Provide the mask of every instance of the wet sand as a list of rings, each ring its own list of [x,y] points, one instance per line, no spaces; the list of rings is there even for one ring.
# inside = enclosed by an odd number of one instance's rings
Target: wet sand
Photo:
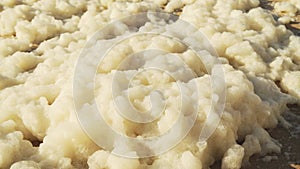
[[[284,117],[288,122],[293,125],[288,129],[285,128],[280,124],[275,128],[268,131],[271,136],[275,139],[282,145],[281,154],[271,154],[266,157],[253,156],[250,160],[250,165],[242,168],[247,169],[293,169],[290,164],[300,164],[300,106],[292,105],[288,107],[290,107],[290,111],[285,112]],[[267,159],[268,157],[272,158],[272,157],[276,158],[269,161]]]

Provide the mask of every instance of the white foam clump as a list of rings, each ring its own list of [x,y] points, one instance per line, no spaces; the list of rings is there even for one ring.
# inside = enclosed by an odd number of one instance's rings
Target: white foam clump
[[[132,25],[128,27],[121,22],[113,32],[106,32],[92,43],[85,45],[88,39],[95,36],[95,32],[114,20],[137,13],[160,8],[168,1],[140,2],[121,2],[92,0],[88,2],[67,0],[58,3],[50,0],[33,1],[27,0],[22,1],[6,0],[0,3],[0,114],[0,167],[7,168],[129,168],[207,168],[220,159],[223,168],[241,168],[255,154],[280,153],[280,144],[273,140],[265,129],[276,126],[288,103],[296,103],[300,97],[299,90],[300,38],[294,35],[282,25],[273,19],[271,14],[258,7],[259,0],[187,0],[180,2],[171,0],[166,6],[165,11],[180,13],[179,18],[195,27],[184,27],[178,22],[161,22],[159,27],[149,22],[139,27]],[[78,122],[76,111],[80,110],[87,113],[93,112],[95,104],[101,111],[105,123],[118,133],[139,139],[162,135],[171,129],[177,119],[191,118],[193,110],[197,113],[194,126],[185,138],[171,150],[152,158],[140,159],[130,159],[121,157],[100,148],[86,134]],[[125,119],[115,110],[114,93],[117,97],[130,98],[130,102],[137,110],[149,110],[151,103],[160,104],[159,98],[164,99],[164,104],[159,106],[166,107],[160,118],[150,124],[138,124]],[[205,123],[212,124],[219,116],[215,114],[209,119],[212,104],[223,99],[213,93],[222,91],[218,80],[212,82],[211,71],[216,64],[222,64],[226,85],[226,95],[225,109],[211,136],[206,140],[199,142],[199,136]],[[80,78],[77,95],[79,106],[75,108],[73,101],[74,68],[79,55],[84,47],[89,49],[83,59],[88,66],[76,73]],[[152,32],[149,36],[142,35],[133,37],[118,44],[101,62],[94,76],[92,67],[98,66],[97,56],[118,40],[131,34],[131,31]],[[113,148],[118,147],[120,152],[127,152],[129,157],[137,154],[132,147],[136,144],[123,145],[122,140],[114,140],[115,135],[107,135],[93,138],[106,141]],[[222,60],[216,58],[210,49],[204,50],[205,45],[197,31],[192,31],[200,29],[209,40]],[[130,55],[145,50],[154,50],[165,51],[154,56],[149,54],[134,57],[122,63]],[[292,17],[295,13],[295,7],[299,10],[299,2],[295,0],[292,6],[278,6],[277,10],[286,10]],[[185,134],[181,131],[190,125],[183,120],[171,134],[170,138]],[[124,86],[121,78],[113,79],[116,72],[120,73],[130,85]],[[168,146],[172,140],[153,146],[157,148]],[[151,67],[162,69],[171,73],[154,70],[142,70]],[[159,111],[156,106],[150,117],[156,117]],[[288,94],[282,94],[274,82],[281,88]],[[201,46],[195,50],[188,48],[187,44],[196,47]],[[172,39],[168,36],[177,36],[180,41]],[[94,92],[94,96],[88,95],[85,91]],[[31,144],[35,142],[42,142],[36,147]],[[213,82],[217,83],[213,91],[211,87]],[[140,149],[145,148],[151,154],[149,149],[141,144]],[[130,82],[132,75],[139,75]],[[160,91],[158,95],[151,93],[156,90]],[[113,34],[121,36],[109,39]],[[194,53],[199,51],[201,59]],[[113,83],[118,85],[112,90]],[[142,69],[133,69],[134,65]],[[91,126],[98,124],[91,122]],[[95,81],[89,80],[95,77]]]

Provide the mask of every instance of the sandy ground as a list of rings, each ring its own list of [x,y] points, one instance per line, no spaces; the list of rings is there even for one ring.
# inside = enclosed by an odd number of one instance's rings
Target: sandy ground
[[[293,164],[300,164],[300,106],[294,105],[289,106],[290,110],[285,113],[284,117],[288,122],[292,124],[292,126],[288,129],[284,128],[280,123],[277,127],[278,128],[270,129],[269,131],[270,135],[275,139],[282,145],[282,150],[280,155],[276,154],[270,155],[266,157],[260,158],[262,157],[255,156],[250,159],[250,164],[252,164],[243,168],[246,169],[252,169],[256,168],[265,169],[284,169],[295,168],[290,166]],[[272,160],[268,160],[268,158],[273,158]],[[300,169],[300,167],[296,169]]]

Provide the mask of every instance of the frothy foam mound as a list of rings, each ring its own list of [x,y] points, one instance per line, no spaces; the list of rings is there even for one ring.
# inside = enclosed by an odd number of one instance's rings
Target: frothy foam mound
[[[256,154],[264,155],[281,152],[281,145],[269,135],[266,129],[276,127],[279,121],[288,125],[282,116],[287,104],[299,104],[300,94],[300,37],[296,36],[284,26],[282,20],[276,21],[269,12],[261,8],[258,0],[161,0],[149,1],[63,0],[59,1],[47,0],[5,0],[0,3],[0,168],[108,168],[112,169],[127,168],[133,169],[150,168],[181,168],[191,169],[207,168],[217,161],[221,161],[222,169],[240,168],[248,162],[250,157]],[[299,9],[299,4],[292,0],[292,4],[281,3],[275,6],[277,11],[287,10],[290,16],[296,14]]]

